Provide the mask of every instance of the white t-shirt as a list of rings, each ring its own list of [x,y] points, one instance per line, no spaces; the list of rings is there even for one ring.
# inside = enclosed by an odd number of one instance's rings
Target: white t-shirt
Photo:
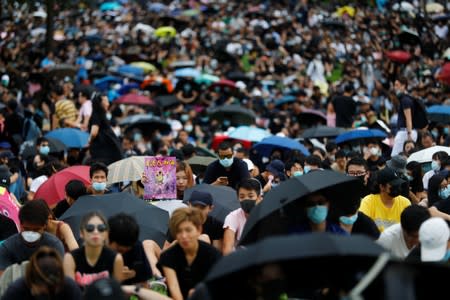
[[[30,192],[36,193],[36,192],[43,183],[48,180],[48,177],[46,175],[42,175],[38,177],[34,179],[33,179],[30,185]]]
[[[245,212],[240,208],[237,209],[231,212],[226,216],[223,227],[225,229],[229,228],[231,230],[236,233],[236,240],[235,245],[237,245],[240,240],[242,233],[244,227],[247,220],[245,216]]]
[[[408,249],[406,245],[401,224],[397,223],[385,229],[381,234],[379,238],[376,242],[387,250],[389,250],[392,255],[401,259],[405,259],[412,249]]]
[[[431,171],[426,172],[423,177],[422,179],[423,183],[423,186],[424,190],[428,190],[428,184],[431,177],[437,173],[433,170],[429,170]]]

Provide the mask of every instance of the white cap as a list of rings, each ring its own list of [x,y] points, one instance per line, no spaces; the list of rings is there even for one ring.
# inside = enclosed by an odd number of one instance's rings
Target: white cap
[[[250,159],[244,158],[243,161],[247,164],[248,170],[248,171],[252,171],[254,169],[254,165],[252,161]]]
[[[419,237],[421,248],[421,260],[425,262],[430,261],[439,261],[443,259],[447,251],[447,245],[450,235],[450,231],[448,226],[446,222],[442,218],[434,217],[429,219],[422,223],[419,230]]]

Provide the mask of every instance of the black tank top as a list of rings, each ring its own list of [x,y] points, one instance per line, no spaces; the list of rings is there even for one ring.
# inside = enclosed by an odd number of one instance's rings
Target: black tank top
[[[115,257],[117,256],[116,252],[104,246],[97,262],[94,266],[89,265],[86,259],[85,250],[84,246],[71,252],[75,262],[76,267],[75,274],[75,281],[82,287],[86,286],[99,279],[111,277],[113,273]]]

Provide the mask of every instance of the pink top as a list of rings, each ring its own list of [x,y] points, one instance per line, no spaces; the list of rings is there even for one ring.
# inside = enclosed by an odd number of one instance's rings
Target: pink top
[[[241,237],[244,226],[247,220],[245,216],[245,212],[240,208],[238,208],[227,215],[225,219],[223,228],[226,229],[228,228],[236,233],[236,238],[235,245],[238,243]]]

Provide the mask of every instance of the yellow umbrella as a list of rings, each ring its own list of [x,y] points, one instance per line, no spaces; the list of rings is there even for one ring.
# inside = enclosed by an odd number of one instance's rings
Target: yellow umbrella
[[[426,12],[431,13],[440,13],[444,11],[444,6],[442,4],[438,3],[429,3],[427,4],[426,5]]]
[[[150,73],[156,70],[156,68],[153,64],[143,61],[139,61],[135,62],[132,62],[131,65],[134,66],[138,67],[144,70],[145,73]]]
[[[162,26],[164,27],[159,27],[159,28],[155,30],[154,34],[158,37],[174,37],[176,34],[176,30],[174,27],[168,26]]]
[[[354,8],[350,6],[343,6],[338,9],[336,13],[337,13],[338,16],[344,16],[342,15],[347,14],[351,17],[354,17],[356,11],[355,8]]]

